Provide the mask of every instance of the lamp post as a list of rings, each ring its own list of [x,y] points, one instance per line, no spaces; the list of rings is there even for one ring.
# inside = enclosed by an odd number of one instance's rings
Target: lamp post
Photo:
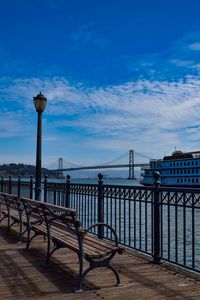
[[[42,142],[42,114],[46,106],[47,100],[47,99],[41,92],[35,97],[33,97],[34,103],[35,108],[38,114],[38,118],[37,135],[37,140],[36,159],[36,165],[35,184],[35,199],[37,200],[41,200],[41,162]]]

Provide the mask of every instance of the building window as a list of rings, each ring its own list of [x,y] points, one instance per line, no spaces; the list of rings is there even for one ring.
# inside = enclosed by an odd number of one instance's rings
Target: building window
[[[179,179],[177,179],[177,183],[179,183]]]
[[[196,183],[198,183],[198,178],[196,178]]]

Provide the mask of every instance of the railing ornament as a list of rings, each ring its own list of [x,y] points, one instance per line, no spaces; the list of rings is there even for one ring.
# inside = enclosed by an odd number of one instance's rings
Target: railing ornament
[[[161,182],[160,181],[160,177],[161,177],[159,172],[157,171],[156,170],[153,174],[153,178],[154,180],[153,181],[154,185],[158,186],[158,184],[159,186]]]
[[[101,182],[103,178],[103,174],[99,173],[98,176],[98,177]]]

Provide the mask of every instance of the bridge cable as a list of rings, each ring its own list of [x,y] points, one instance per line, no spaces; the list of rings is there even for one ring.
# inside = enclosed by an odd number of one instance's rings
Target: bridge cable
[[[130,153],[128,152],[125,153],[118,157],[110,161],[103,164],[101,165],[108,165],[112,163],[120,160],[125,157]]]
[[[145,158],[149,160],[153,158],[148,157],[148,156],[141,153],[139,153],[135,151],[134,150],[135,154],[136,154]]]

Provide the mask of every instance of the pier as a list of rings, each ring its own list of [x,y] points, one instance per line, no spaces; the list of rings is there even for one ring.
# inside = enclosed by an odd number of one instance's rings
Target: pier
[[[116,231],[120,245],[125,248],[125,253],[114,258],[113,262],[120,275],[122,287],[115,287],[112,274],[108,270],[102,271],[93,271],[89,273],[84,282],[84,291],[81,295],[71,293],[76,280],[77,268],[77,257],[69,251],[59,250],[52,258],[49,268],[44,268],[45,242],[35,239],[29,251],[25,250],[24,243],[17,243],[16,232],[20,229],[16,226],[6,233],[4,222],[0,224],[0,232],[2,271],[0,277],[0,283],[5,294],[5,299],[14,299],[17,292],[20,298],[22,294],[33,299],[64,299],[67,294],[68,299],[118,299],[200,299],[200,233],[199,229],[200,211],[200,190],[196,188],[183,188],[161,187],[159,183],[159,174],[157,173],[154,179],[154,187],[106,185],[103,181],[103,176],[99,174],[97,184],[85,184],[71,183],[68,175],[65,183],[51,183],[46,176],[42,185],[42,202],[76,209],[84,229],[98,222],[103,222],[111,226]],[[32,177],[27,181],[23,181],[20,177],[16,180],[0,178],[0,192],[14,194],[22,197],[34,199],[35,195],[35,184]],[[110,238],[106,230],[103,233],[106,238]],[[16,277],[19,282],[16,287]]]
[[[76,274],[77,270],[76,257],[68,251],[64,250],[60,250],[55,254],[49,267],[44,267],[45,249],[45,241],[43,245],[40,240],[35,239],[30,250],[26,251],[24,248],[24,243],[17,243],[17,238],[16,233],[18,229],[16,225],[8,234],[4,223],[0,224],[0,242],[1,246],[0,257],[1,261],[0,272],[0,299],[33,299],[42,300],[49,299],[53,300],[67,299],[72,300],[87,299],[130,300],[135,299],[139,300],[148,299],[156,300],[171,299],[200,299],[200,280],[199,276],[165,264],[157,265],[151,263],[151,259],[143,256],[133,251],[127,251],[114,259],[114,263],[121,277],[122,286],[117,288],[114,284],[113,274],[105,269],[102,277],[102,272],[96,271],[89,273],[84,282],[84,292],[76,294],[72,291],[73,287],[76,283]]]

